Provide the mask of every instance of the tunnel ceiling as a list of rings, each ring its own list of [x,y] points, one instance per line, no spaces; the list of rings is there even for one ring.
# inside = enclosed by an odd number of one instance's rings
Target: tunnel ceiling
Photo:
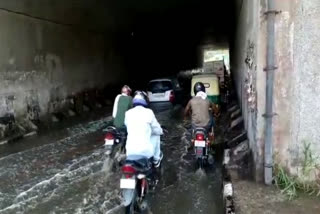
[[[221,32],[225,33],[228,29],[226,28],[229,24],[229,17],[233,15],[230,9],[233,8],[232,0],[227,1],[185,0],[154,0],[156,1],[144,0],[135,1],[133,0],[69,0],[65,1],[57,0],[9,0],[11,1],[0,0],[0,8],[33,16],[50,20],[61,23],[84,27],[88,29],[93,29],[101,31],[128,31],[145,27],[157,28],[161,29],[167,26],[194,27],[194,29],[202,28],[206,25],[210,25],[212,29],[216,29],[216,33]]]
[[[124,58],[123,62],[127,68],[139,73],[149,72],[151,76],[157,73],[169,74],[177,72],[178,70],[191,68],[197,66],[197,47],[209,38],[217,42],[226,42],[232,36],[234,12],[234,2],[240,3],[240,0],[219,1],[195,0],[141,0],[137,1],[131,0],[68,0],[64,1],[60,0],[9,0],[11,1],[0,0],[0,8],[15,12],[22,13],[36,17],[70,25],[87,30],[104,33],[106,35],[113,35],[113,42],[118,55],[120,55]],[[239,7],[238,3],[235,7]]]

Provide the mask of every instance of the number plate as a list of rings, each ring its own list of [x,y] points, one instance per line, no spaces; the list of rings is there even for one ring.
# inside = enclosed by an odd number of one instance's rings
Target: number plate
[[[158,93],[153,95],[156,97],[162,97],[166,94],[162,93]]]
[[[206,145],[205,141],[201,141],[195,140],[195,147],[205,147],[205,143]]]
[[[135,189],[136,184],[136,180],[134,179],[120,179],[120,188],[123,189]]]
[[[105,139],[105,145],[109,145],[109,146],[114,144],[114,140],[111,140]]]

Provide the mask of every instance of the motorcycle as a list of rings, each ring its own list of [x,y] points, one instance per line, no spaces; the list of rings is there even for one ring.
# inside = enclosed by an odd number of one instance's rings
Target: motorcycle
[[[208,165],[212,165],[214,160],[213,161],[213,157],[210,153],[211,149],[210,143],[211,145],[211,140],[208,131],[204,128],[203,128],[198,127],[193,130],[193,135],[192,142],[194,147],[194,151],[196,159],[196,168],[204,169],[204,167]]]
[[[122,194],[124,201],[123,203],[125,207],[125,214],[132,214],[137,212],[140,213],[148,213],[148,195],[155,186],[157,182],[156,181],[155,176],[157,172],[152,163],[152,158],[148,159],[142,156],[128,156],[122,168],[122,176],[120,180],[120,189],[122,190]]]
[[[103,130],[105,133],[104,139],[105,143],[104,146],[106,150],[106,154],[110,155],[118,151],[124,154],[125,152],[125,147],[127,136],[127,134],[125,130],[119,130],[117,129],[113,126],[108,126],[107,128]]]

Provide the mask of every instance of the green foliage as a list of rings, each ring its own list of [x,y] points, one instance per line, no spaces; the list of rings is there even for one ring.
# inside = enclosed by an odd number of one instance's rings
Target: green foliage
[[[310,178],[314,172],[319,171],[320,167],[319,162],[319,157],[316,157],[314,153],[311,148],[311,144],[305,141],[304,143],[303,156],[302,161],[301,159],[302,172],[295,176],[290,175],[285,169],[278,164],[275,165],[275,175],[274,179],[277,186],[285,196],[286,195],[290,201],[298,196],[299,192],[303,192],[312,195],[320,196],[320,184],[316,181],[310,181],[309,177]]]

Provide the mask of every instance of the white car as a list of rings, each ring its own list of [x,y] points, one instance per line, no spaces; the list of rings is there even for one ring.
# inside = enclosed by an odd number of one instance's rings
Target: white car
[[[175,97],[174,88],[172,80],[168,79],[154,79],[156,80],[152,80],[149,82],[147,91],[149,100],[151,102],[167,102],[174,103],[175,101]]]

